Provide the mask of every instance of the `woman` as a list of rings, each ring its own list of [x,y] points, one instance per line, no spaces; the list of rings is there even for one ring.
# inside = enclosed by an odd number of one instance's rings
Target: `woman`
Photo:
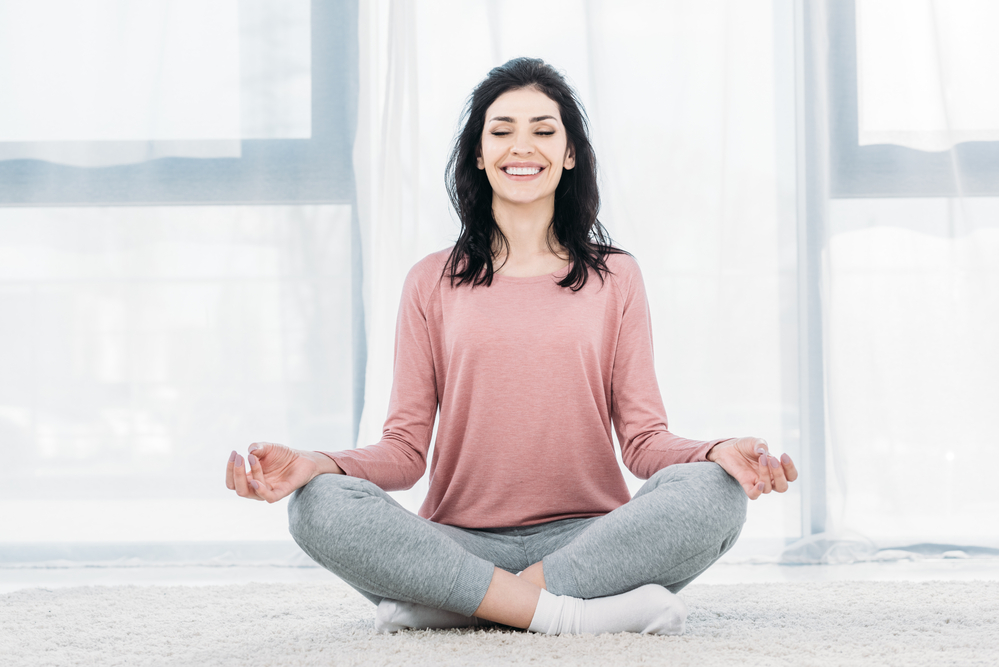
[[[398,320],[394,384],[382,440],[365,448],[329,453],[299,451],[268,443],[250,445],[248,478],[240,455],[231,453],[226,485],[244,497],[273,502],[294,492],[289,505],[290,529],[301,548],[378,605],[375,629],[458,627],[489,621],[548,634],[618,632],[681,634],[687,609],[675,594],[733,546],[745,519],[746,499],[785,489],[798,476],[790,457],[771,458],[764,440],[751,437],[705,441],[686,440],[670,433],[655,377],[648,306],[639,268],[630,255],[612,247],[597,217],[596,165],[581,106],[561,75],[540,60],[520,58],[492,70],[471,96],[464,125],[448,165],[448,190],[463,227],[455,248],[429,255],[407,276]],[[427,496],[418,517],[402,509],[384,491],[409,488],[423,475],[438,407],[440,419]],[[647,484],[631,499],[614,456],[611,424],[616,428],[625,464]]]

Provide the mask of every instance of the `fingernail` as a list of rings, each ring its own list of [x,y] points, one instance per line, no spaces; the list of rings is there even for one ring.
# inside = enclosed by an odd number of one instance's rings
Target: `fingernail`
[[[757,484],[757,490],[762,491],[760,492],[764,491],[765,487],[764,483],[762,482],[761,482]]]
[[[771,468],[775,469],[779,467],[780,463],[778,459],[774,457],[770,457],[769,460],[769,464]]]
[[[782,463],[786,464],[791,462],[791,460],[788,454],[785,453],[781,455],[780,459]]]
[[[250,454],[247,456],[250,465],[253,466],[257,465],[257,459],[254,455]],[[776,462],[774,462],[772,467],[776,467]]]
[[[759,447],[756,451],[757,454],[766,454],[767,452],[768,451],[764,448],[763,447]]]
[[[259,445],[258,445],[254,443],[249,446],[248,451],[252,452],[260,448]]]
[[[230,463],[234,462],[237,455],[236,450],[232,451],[229,457],[229,461]]]
[[[235,465],[242,466],[243,462],[242,457],[237,454],[234,460]]]
[[[759,459],[759,464],[763,466],[767,465],[767,458],[766,454],[762,454]]]
[[[259,488],[259,483],[255,480],[250,480],[250,484],[255,491],[260,489]]]

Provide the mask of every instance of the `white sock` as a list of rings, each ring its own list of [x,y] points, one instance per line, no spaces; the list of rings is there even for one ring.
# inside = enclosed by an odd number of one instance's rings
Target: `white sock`
[[[534,616],[528,629],[534,632],[549,634],[591,634],[629,632],[645,634],[678,635],[683,633],[688,609],[683,601],[663,587],[655,584],[649,584],[619,595],[584,600],[567,596],[556,596],[543,589]]]
[[[460,614],[413,603],[404,602],[387,599],[383,599],[377,608],[375,620],[375,631],[381,633],[392,633],[406,629],[442,629],[479,626],[488,624],[475,617],[468,617]]]

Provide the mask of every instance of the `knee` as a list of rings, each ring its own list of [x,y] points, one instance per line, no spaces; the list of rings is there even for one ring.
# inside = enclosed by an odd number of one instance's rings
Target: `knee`
[[[735,527],[740,529],[746,520],[748,504],[748,498],[740,483],[730,475],[719,465],[713,462],[704,462],[696,464],[703,467],[703,482],[710,491],[710,495],[716,502],[716,507],[719,515],[724,517]]]
[[[344,509],[353,497],[357,497],[356,479],[342,475],[324,474],[316,477],[306,485],[298,489],[291,495],[288,506],[289,524],[289,531],[296,542],[301,545],[317,535],[327,534],[336,528],[335,523],[345,515]]]
[[[733,530],[740,529],[746,520],[748,499],[740,484],[720,466],[713,462],[697,462],[671,466],[658,471],[649,481],[659,483],[663,482],[684,483],[690,486],[690,496],[699,496],[703,503],[700,510],[723,526]]]
[[[726,498],[733,522],[740,531],[747,518],[748,498],[740,483],[722,470],[727,482],[726,486],[727,492]]]

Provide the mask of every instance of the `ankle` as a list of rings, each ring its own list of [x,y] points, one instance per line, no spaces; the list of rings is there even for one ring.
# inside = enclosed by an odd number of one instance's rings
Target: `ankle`
[[[543,590],[547,590],[542,563],[540,561],[530,566],[517,575],[528,581],[529,581]]]

